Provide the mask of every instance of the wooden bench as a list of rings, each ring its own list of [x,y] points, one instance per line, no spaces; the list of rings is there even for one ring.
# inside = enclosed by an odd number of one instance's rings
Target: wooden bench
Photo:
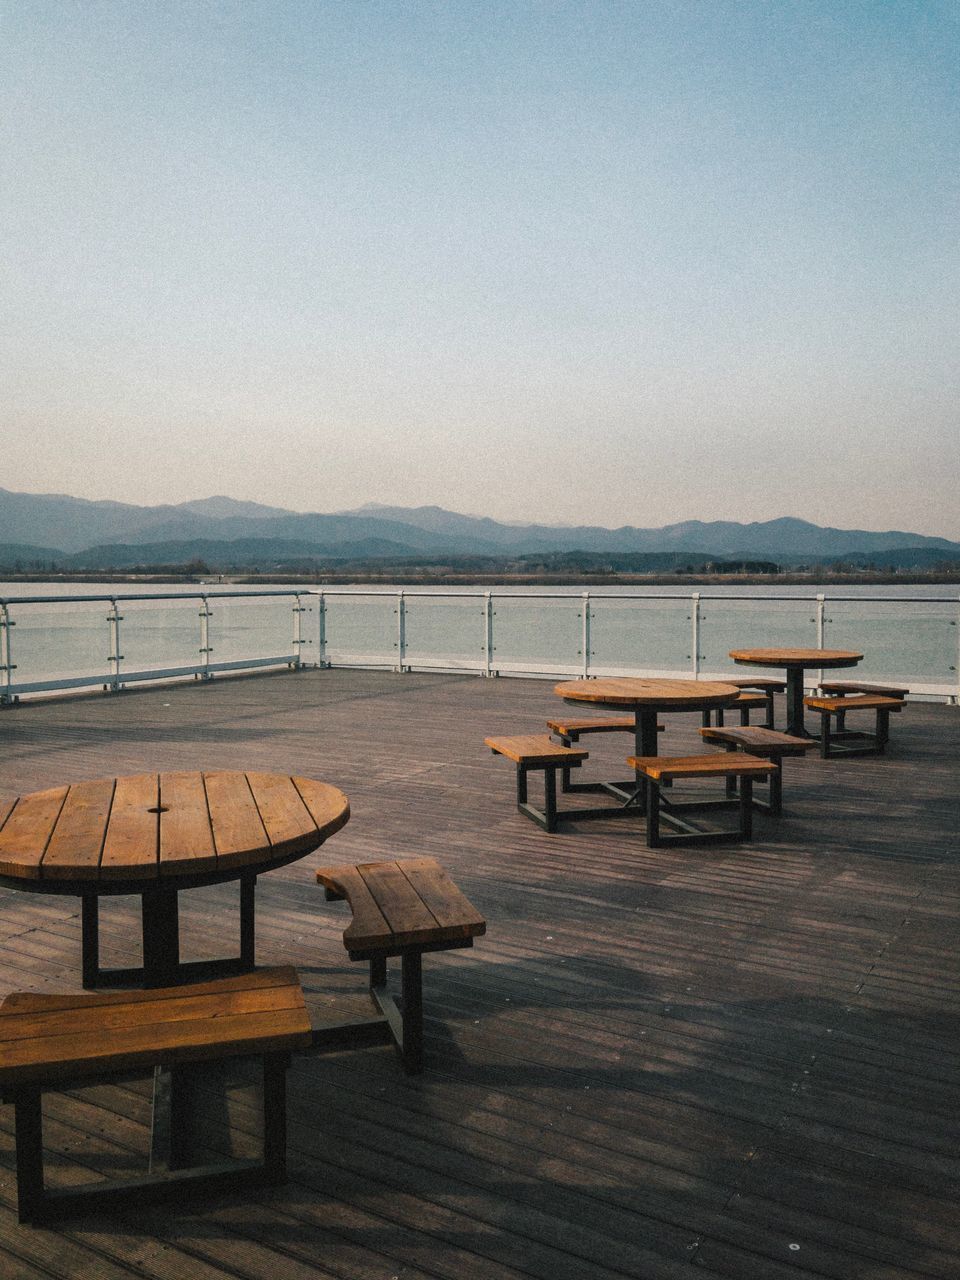
[[[487,737],[484,741],[494,754],[502,755],[516,764],[517,808],[551,834],[556,830],[558,820],[556,776],[559,767],[566,771],[579,765],[590,756],[586,750],[558,745],[547,735],[520,735],[507,737]],[[527,779],[529,772],[542,771],[544,775],[544,807],[541,811],[529,802]]]
[[[769,795],[767,803],[753,797],[754,807],[767,811],[776,816],[782,813],[782,758],[790,756],[801,756],[817,745],[814,739],[797,737],[759,726],[743,726],[739,728],[701,728],[700,733],[705,741],[719,744],[728,752],[743,751],[755,757],[770,760],[776,767],[776,771],[769,776]],[[731,796],[736,793],[736,778],[729,778],[726,791]]]
[[[324,885],[328,901],[347,899],[353,916],[342,936],[350,960],[370,962],[369,986],[371,997],[383,1016],[365,1026],[384,1029],[396,1045],[406,1071],[413,1073],[423,1070],[422,953],[473,946],[473,938],[485,934],[486,922],[433,857],[320,868],[316,873],[318,882]],[[399,1010],[387,988],[387,958],[401,956],[401,1004]],[[314,1043],[340,1039],[335,1028],[328,1036],[324,1031],[314,1036]]]
[[[548,728],[566,748],[578,742],[582,734],[627,732],[634,735],[636,728],[636,722],[634,716],[605,719],[592,718],[586,719],[559,719],[546,721]],[[596,784],[585,783],[575,784],[571,782],[570,765],[561,766],[561,792],[570,793],[598,790]],[[657,724],[657,732],[664,732],[664,725]]]
[[[714,754],[682,757],[629,757],[628,762],[647,783],[646,809],[647,843],[651,848],[680,843],[748,842],[752,837],[752,783],[755,778],[768,778],[776,771],[773,763],[741,754],[731,757]],[[739,780],[739,795],[734,799],[695,801],[679,804],[669,803],[662,794],[676,779],[717,778]],[[705,830],[686,821],[680,814],[689,810],[720,810],[737,808],[739,825],[733,830]],[[677,834],[663,835],[660,829],[661,817],[678,827]]]
[[[18,1203],[20,1222],[45,1222],[73,1212],[139,1204],[154,1199],[188,1198],[201,1189],[219,1193],[234,1188],[280,1183],[285,1179],[285,1076],[291,1051],[311,1045],[311,1029],[296,970],[282,967],[196,985],[118,993],[46,995],[14,992],[0,1004],[0,1092],[15,1108]],[[67,1089],[127,1076],[159,1067],[170,1068],[169,1171],[139,1177],[58,1188],[44,1186],[41,1098],[45,1089]],[[252,1055],[263,1058],[263,1158],[183,1168],[189,1136],[189,1077],[196,1064]]]
[[[870,694],[860,694],[832,697],[806,696],[803,704],[821,715],[821,756],[884,754],[889,737],[889,715],[902,710],[904,703],[902,699]],[[848,731],[845,727],[845,717],[853,711],[874,711],[876,716],[874,733]],[[835,715],[838,721],[837,730],[832,730],[831,719]],[[863,744],[847,747],[846,743]]]
[[[710,727],[712,715],[716,717],[716,724],[722,727],[724,723],[724,714],[726,710],[738,709],[741,727],[749,725],[749,716],[752,709],[763,708],[765,712],[766,728],[773,728],[773,695],[758,691],[749,691],[745,690],[740,692],[735,702],[727,706],[704,710],[702,714],[702,727]]]
[[[850,694],[866,694],[896,698],[903,701],[910,692],[909,688],[849,681],[827,681],[819,683],[819,690],[823,696],[842,696]]]

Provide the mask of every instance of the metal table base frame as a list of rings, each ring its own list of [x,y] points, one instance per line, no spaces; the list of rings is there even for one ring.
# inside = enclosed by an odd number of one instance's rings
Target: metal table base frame
[[[874,733],[847,730],[843,727],[846,713],[842,712],[838,717],[838,726],[834,729],[831,725],[831,712],[821,711],[820,753],[822,758],[845,756],[884,755],[889,738],[889,725],[890,709],[879,707],[876,711],[876,727]],[[837,745],[849,743],[866,745]]]
[[[231,1160],[111,1181],[59,1188],[46,1188],[44,1174],[42,1120],[42,1093],[45,1088],[80,1087],[84,1084],[129,1079],[130,1072],[59,1082],[55,1085],[35,1084],[19,1086],[7,1091],[4,1100],[14,1103],[15,1111],[19,1222],[37,1224],[54,1221],[71,1214],[103,1211],[165,1200],[183,1200],[201,1190],[217,1194],[234,1189],[282,1184],[286,1176],[286,1072],[291,1056],[286,1052],[269,1052],[261,1055],[263,1062],[263,1109],[264,1135],[262,1159]],[[183,1148],[183,1134],[176,1127],[176,1112],[171,1121],[174,1151]]]
[[[256,874],[240,876],[240,896],[239,917],[240,947],[239,956],[182,963],[179,958],[179,927],[178,888],[161,885],[139,890],[142,902],[143,965],[138,967],[102,969],[99,963],[99,895],[95,892],[85,893],[81,899],[82,953],[82,985],[86,990],[112,986],[160,987],[186,981],[225,976],[252,970],[255,964],[255,900]]]
[[[559,822],[600,820],[610,818],[643,816],[646,786],[633,781],[622,784],[596,782],[570,785],[567,791],[588,792],[606,792],[623,803],[606,807],[560,810],[557,806],[556,774],[559,769],[572,767],[558,765],[534,766],[529,769],[522,765],[517,766],[517,809],[549,833],[555,833]],[[544,773],[544,808],[540,809],[530,802],[528,796],[527,773],[536,771]]]
[[[423,1069],[424,1057],[422,970],[422,955],[427,952],[473,947],[473,938],[399,947],[392,950],[380,950],[372,954],[362,953],[351,954],[351,960],[369,960],[369,994],[380,1015],[365,1021],[354,1021],[340,1025],[330,1025],[314,1030],[313,1045],[323,1048],[353,1047],[372,1042],[393,1042],[406,1072],[418,1075]],[[387,959],[398,954],[401,960],[401,990],[399,1005],[389,989]]]
[[[648,802],[646,818],[646,840],[649,847],[654,848],[677,844],[702,844],[747,842],[752,839],[753,779],[748,776],[740,779],[739,794],[733,799],[684,802],[680,804],[670,803],[662,794],[664,787],[652,780],[648,781]],[[731,830],[705,830],[685,819],[682,814],[688,812],[708,812],[712,810],[735,810],[738,816],[738,826]],[[667,834],[661,831],[661,822],[666,822],[679,829],[673,833]]]

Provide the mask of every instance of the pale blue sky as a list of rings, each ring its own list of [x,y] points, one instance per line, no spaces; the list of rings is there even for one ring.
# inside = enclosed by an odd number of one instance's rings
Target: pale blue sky
[[[515,520],[653,525],[689,518],[750,520],[795,514],[821,523],[960,536],[957,484],[960,129],[960,7],[955,3],[761,2],[425,3],[0,0],[1,486],[154,504],[222,493],[298,509],[337,510],[372,501],[438,505]]]

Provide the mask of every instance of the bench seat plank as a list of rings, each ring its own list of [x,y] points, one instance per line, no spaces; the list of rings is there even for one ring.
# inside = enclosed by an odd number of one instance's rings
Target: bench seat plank
[[[741,747],[748,752],[755,752],[761,755],[802,755],[817,745],[816,740],[800,738],[789,734],[759,726],[743,726],[738,728],[701,728],[700,733],[705,740],[732,743]]]
[[[442,932],[433,914],[420,897],[397,863],[362,864],[357,868],[367,887],[387,921],[391,940],[396,944],[416,943],[436,941]]]
[[[477,936],[485,931],[485,921],[436,860],[431,858],[404,859],[396,864],[433,915],[444,938]]]
[[[634,732],[636,725],[635,718],[631,716],[606,719],[575,719],[547,720],[547,726],[551,731],[561,736],[576,734],[585,734],[607,732]]]
[[[868,710],[881,710],[899,713],[903,708],[903,702],[900,698],[863,694],[858,696],[828,697],[808,696],[804,698],[804,705],[814,710],[845,714],[859,709]]]
[[[859,694],[868,694],[892,697],[899,699],[905,698],[910,692],[909,688],[888,686],[863,682],[828,681],[820,683],[819,688],[824,695]]]
[[[764,776],[775,772],[776,766],[768,761],[758,759],[738,752],[736,755],[722,754],[703,756],[673,757],[630,757],[627,764],[656,781],[665,781],[686,777],[725,777]]]
[[[502,755],[518,764],[541,766],[570,764],[575,761],[581,761],[589,758],[589,754],[586,750],[565,747],[552,741],[548,735],[515,735],[506,737],[489,737],[484,739],[485,745],[498,754]]]
[[[344,944],[348,950],[357,949],[376,944],[379,939],[390,936],[390,926],[355,865],[317,869],[316,879],[326,887],[328,899],[346,898],[351,908],[352,919],[343,936]]]
[[[724,683],[730,684],[743,690],[761,690],[769,692],[784,692],[786,688],[785,680],[775,678],[759,677],[729,677],[725,675],[722,678]]]
[[[104,1006],[92,1003],[90,997],[76,996],[72,1021],[64,1008],[12,1012],[0,1020],[0,1081],[5,1089],[27,1083],[40,1083],[143,1069],[216,1057],[249,1055],[307,1047],[311,1041],[310,1025],[296,971],[289,968],[279,971],[283,979],[252,998],[252,1007],[243,1009],[238,990],[219,995],[195,995],[188,986],[144,994],[154,998],[110,1005],[110,1017],[104,1016]],[[72,1023],[69,1029],[63,1028],[65,1019]]]

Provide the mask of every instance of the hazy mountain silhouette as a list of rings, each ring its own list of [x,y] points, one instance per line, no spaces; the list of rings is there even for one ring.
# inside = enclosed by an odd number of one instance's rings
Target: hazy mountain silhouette
[[[275,552],[288,556],[495,556],[571,551],[596,552],[678,552],[734,558],[757,558],[788,562],[896,551],[901,556],[913,547],[925,551],[917,560],[929,564],[937,551],[960,552],[960,542],[901,531],[876,532],[823,527],[792,517],[753,523],[685,521],[659,528],[504,524],[485,517],[467,516],[437,507],[372,506],[329,514],[296,512],[220,496],[178,504],[144,507],[110,501],[91,501],[64,495],[33,495],[0,489],[0,545],[37,549],[44,558],[66,553],[73,564],[104,563],[105,547],[117,546],[143,563],[148,552],[165,560],[162,549],[192,558],[203,555],[199,545],[271,540]]]

